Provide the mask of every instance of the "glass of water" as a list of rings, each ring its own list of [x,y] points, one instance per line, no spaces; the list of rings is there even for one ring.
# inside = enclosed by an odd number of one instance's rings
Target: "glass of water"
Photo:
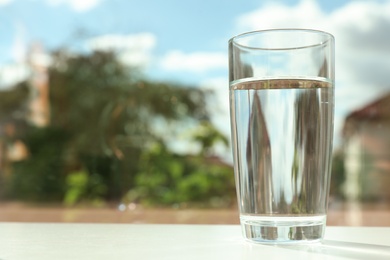
[[[324,237],[329,190],[333,129],[334,99],[334,37],[330,34],[322,31],[298,29],[278,29],[245,33],[232,38],[229,42],[229,71],[231,122],[235,177],[241,224],[244,237],[250,241],[262,243],[282,243],[318,241]]]

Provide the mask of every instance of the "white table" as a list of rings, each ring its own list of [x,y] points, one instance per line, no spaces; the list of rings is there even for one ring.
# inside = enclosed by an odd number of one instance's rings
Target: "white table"
[[[49,223],[45,224],[31,223],[0,223],[0,260],[35,259],[43,260],[74,259],[109,259],[113,260],[124,259],[181,259],[213,260],[246,259],[385,259],[390,259],[390,227],[379,228],[357,227],[327,227],[325,238],[324,242],[310,245],[282,246],[275,246],[255,244],[247,242],[242,239],[240,226],[236,225],[147,225],[125,224],[67,224]]]

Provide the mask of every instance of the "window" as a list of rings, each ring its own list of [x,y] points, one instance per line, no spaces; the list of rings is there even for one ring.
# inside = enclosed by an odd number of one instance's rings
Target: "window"
[[[239,223],[230,142],[227,41],[230,37],[245,31],[280,27],[309,27],[330,32],[336,36],[336,103],[333,166],[328,225],[389,225],[390,139],[388,51],[389,41],[386,24],[390,22],[387,10],[390,4],[379,0],[361,3],[350,0],[340,2],[326,1],[282,1],[276,4],[247,1],[243,3],[212,1],[187,2],[175,0],[161,1],[54,1],[44,0],[30,1],[10,0],[0,2],[0,33],[2,37],[0,44],[0,221],[113,222],[140,223]]]

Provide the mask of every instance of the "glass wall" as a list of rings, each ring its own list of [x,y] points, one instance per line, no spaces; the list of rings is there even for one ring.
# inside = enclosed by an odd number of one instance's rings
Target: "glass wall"
[[[390,118],[389,51],[390,37],[388,33],[390,3],[382,1],[359,2],[353,1],[281,1],[275,3],[250,0],[241,2],[211,1],[119,1],[96,0],[83,1],[61,0],[0,0],[0,145],[0,221],[139,223],[202,223],[237,224],[238,219],[230,142],[230,125],[228,101],[227,41],[234,35],[251,30],[287,27],[310,28],[328,31],[336,37],[336,105],[331,194],[328,225],[390,225],[390,193],[387,187],[390,183]]]

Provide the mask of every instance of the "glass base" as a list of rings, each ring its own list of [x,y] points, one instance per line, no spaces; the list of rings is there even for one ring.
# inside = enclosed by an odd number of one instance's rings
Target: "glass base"
[[[241,224],[244,237],[249,241],[259,243],[272,243],[276,244],[283,243],[298,243],[317,242],[323,239],[326,223],[326,216],[298,216],[274,217],[252,216],[241,216]]]

